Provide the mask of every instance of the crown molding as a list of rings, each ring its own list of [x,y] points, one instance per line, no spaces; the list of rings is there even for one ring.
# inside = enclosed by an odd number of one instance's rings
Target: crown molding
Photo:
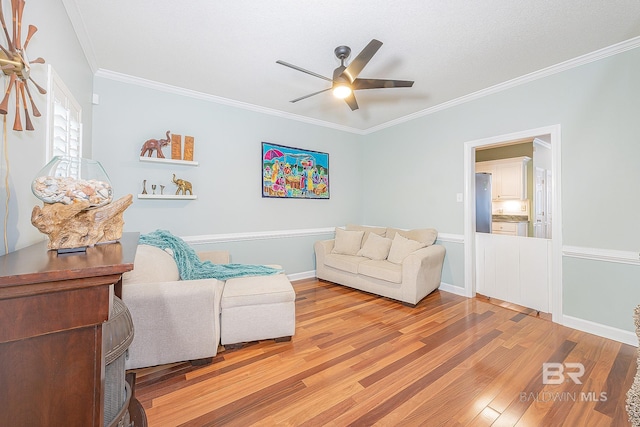
[[[260,106],[205,93],[166,84],[104,69],[98,69],[94,76],[121,82],[148,88],[164,92],[192,98],[256,112],[302,122],[310,124],[356,134],[364,134],[364,131],[354,128],[290,113],[270,108]]]
[[[587,54],[542,69],[472,93],[399,118],[363,130],[273,109],[191,90],[104,69],[100,69],[95,66],[96,61],[91,44],[88,40],[84,24],[77,11],[74,0],[63,0],[89,63],[96,76],[108,79],[202,100],[270,115],[355,134],[366,135],[388,128],[496,93],[587,64],[640,47],[640,37],[636,37]]]
[[[382,124],[369,128],[364,131],[365,135],[403,123],[468,102],[493,94],[524,84],[584,65],[593,62],[640,47],[640,37],[636,37],[581,56],[536,71],[481,90],[434,106]]]

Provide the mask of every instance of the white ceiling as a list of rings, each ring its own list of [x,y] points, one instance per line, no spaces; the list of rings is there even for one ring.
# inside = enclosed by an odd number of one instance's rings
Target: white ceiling
[[[190,90],[259,108],[359,131],[365,131],[502,83],[640,36],[640,1],[636,0],[331,0],[315,1],[291,0],[191,0],[187,1],[165,0],[63,0],[91,66],[105,75],[116,73]],[[289,100],[330,87],[329,82],[277,64],[275,60],[282,60],[329,77],[340,62],[333,54],[334,47],[345,45],[352,47],[352,59],[373,37],[385,43],[360,74],[360,78],[382,78],[415,80],[414,87],[357,91],[356,96],[361,109],[354,111],[327,92],[292,104]]]

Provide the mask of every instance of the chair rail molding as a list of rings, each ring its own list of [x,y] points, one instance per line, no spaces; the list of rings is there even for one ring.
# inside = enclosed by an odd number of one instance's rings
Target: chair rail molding
[[[563,248],[563,256],[591,260],[610,262],[636,265],[640,265],[640,252],[614,250],[608,249],[568,246],[564,245]]]
[[[200,245],[214,243],[236,242],[288,238],[303,237],[325,235],[334,233],[336,227],[328,227],[324,228],[301,229],[289,230],[261,231],[204,235],[190,236],[186,236],[180,237],[186,242],[193,245]]]
[[[440,242],[457,243],[464,244],[465,240],[464,235],[459,234],[443,233],[438,233],[437,237],[436,242]]]

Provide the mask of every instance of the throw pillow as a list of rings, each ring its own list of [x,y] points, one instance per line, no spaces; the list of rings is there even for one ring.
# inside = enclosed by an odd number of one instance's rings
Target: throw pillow
[[[361,249],[357,253],[358,256],[363,256],[375,260],[382,260],[386,259],[389,253],[392,244],[392,240],[378,235],[370,232],[368,239],[364,243]]]
[[[356,255],[360,249],[362,240],[364,233],[363,231],[347,231],[340,228],[336,228],[335,235],[335,241],[332,253],[351,255]]]
[[[404,258],[413,252],[428,245],[426,243],[420,242],[413,240],[408,239],[404,237],[398,233],[396,233],[393,240],[387,259],[393,263],[400,264]]]
[[[345,228],[348,231],[364,231],[364,234],[362,244],[364,246],[370,234],[376,234],[380,236],[385,237],[386,231],[387,229],[382,227],[378,227],[364,226],[351,224],[347,224]]]

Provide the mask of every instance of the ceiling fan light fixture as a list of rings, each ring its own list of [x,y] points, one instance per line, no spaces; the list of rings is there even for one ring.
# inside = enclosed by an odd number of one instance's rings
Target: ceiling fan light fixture
[[[343,99],[351,95],[352,91],[351,87],[350,87],[346,84],[339,84],[334,86],[333,91],[334,96],[340,99]]]

